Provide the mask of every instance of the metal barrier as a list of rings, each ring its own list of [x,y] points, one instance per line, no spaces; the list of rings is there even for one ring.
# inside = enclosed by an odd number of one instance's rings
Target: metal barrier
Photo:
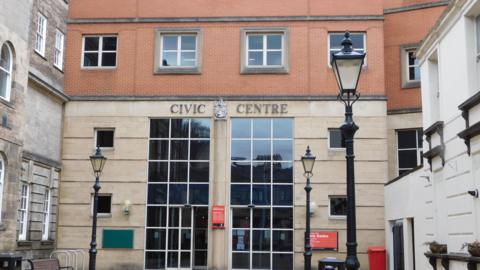
[[[71,267],[75,270],[85,270],[86,266],[86,259],[88,254],[86,250],[84,249],[76,249],[72,250],[56,250],[51,253],[50,258],[57,258],[59,261],[61,266],[66,267]]]

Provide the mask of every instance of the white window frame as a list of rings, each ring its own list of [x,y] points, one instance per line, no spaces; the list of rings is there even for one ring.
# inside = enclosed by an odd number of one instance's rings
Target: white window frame
[[[112,217],[113,203],[113,194],[111,193],[99,193],[98,195],[99,197],[104,196],[109,196],[110,198],[110,213],[99,213],[97,210],[97,217],[101,217],[105,218]],[[91,196],[91,205],[90,210],[91,212],[90,214],[93,218],[93,213],[94,207],[93,209],[94,199],[94,193],[92,193]],[[98,209],[98,204],[97,207]]]
[[[19,229],[18,240],[23,241],[27,240],[28,228],[29,213],[30,195],[30,187],[29,183],[23,182],[21,184],[20,195],[19,216]]]
[[[187,32],[183,33],[160,33],[160,51],[159,58],[160,56],[159,63],[159,68],[168,69],[173,69],[177,68],[182,69],[190,69],[198,67],[198,40],[199,38],[197,33],[190,33]],[[176,59],[178,65],[174,66],[163,66],[163,52],[176,52],[177,56]],[[195,36],[195,50],[182,50],[181,45],[182,39],[187,36]],[[194,66],[181,66],[181,53],[187,53],[195,52]],[[176,50],[164,50],[163,46],[164,42],[164,36],[177,37],[177,46]]]
[[[402,151],[416,150],[417,160],[417,166],[421,165],[422,163],[423,155],[422,157],[423,149],[424,148],[419,148],[419,143],[418,136],[420,131],[421,133],[421,128],[413,128],[409,129],[404,129],[396,130],[396,144],[397,152],[396,150],[397,164],[397,169],[396,171],[397,175],[400,175],[400,170],[410,170],[415,168],[401,168],[399,162],[400,164],[400,159],[399,152]],[[399,132],[403,132],[401,131],[416,131],[416,148],[405,148],[399,149]]]
[[[49,239],[50,222],[51,206],[51,191],[49,187],[46,187],[44,197],[43,217],[42,222],[42,241],[50,240]]]
[[[248,68],[277,68],[284,67],[285,60],[285,34],[282,32],[247,32],[245,40],[245,45],[244,43],[246,53],[245,54],[245,66]],[[267,49],[267,45],[268,35],[281,35],[281,49]],[[268,52],[281,52],[281,65],[267,65],[267,58]],[[251,36],[262,36],[263,42],[262,40],[262,45],[263,45],[262,49],[249,49],[249,40]],[[249,65],[249,52],[262,52],[262,65]]]
[[[38,12],[37,15],[38,15],[37,19],[36,40],[35,47],[35,51],[43,57],[45,57],[46,40],[47,24],[47,19],[42,13]]]
[[[420,73],[420,66],[417,61],[417,64],[410,65],[410,53],[416,53],[417,49],[413,48],[409,48],[411,49],[405,49],[405,59],[403,59],[405,62],[405,72],[406,76],[405,79],[407,83],[415,82],[419,82],[421,78],[420,78],[417,80],[411,80],[410,77],[410,68],[412,68],[412,67],[419,70]]]
[[[332,215],[331,210],[331,199],[334,198],[343,198],[347,199],[347,196],[345,195],[329,195],[328,198],[328,215],[329,219],[345,219],[348,217],[345,215]],[[347,202],[348,204],[348,201]]]
[[[477,63],[480,62],[480,15],[477,15],[475,18],[475,23],[474,21],[475,27],[475,39],[476,43],[475,45],[476,61]]]
[[[2,204],[3,200],[4,182],[6,165],[5,160],[1,152],[0,154],[0,225],[2,222]]]
[[[345,151],[346,147],[331,147],[331,140],[330,142],[331,136],[331,131],[335,130],[339,130],[341,134],[341,132],[342,132],[340,128],[328,128],[327,133],[327,139],[328,149],[334,151]]]
[[[4,43],[0,49],[0,54],[2,49],[3,51],[4,46],[7,48],[9,60],[9,65],[8,70],[7,70],[0,66],[0,72],[5,72],[7,75],[7,80],[5,92],[5,96],[0,96],[1,99],[8,101],[10,101],[11,93],[12,80],[13,64],[13,53],[12,49],[8,43]]]
[[[97,141],[98,131],[113,131],[113,146],[111,147],[100,147],[100,149],[105,150],[113,150],[115,146],[115,128],[95,128],[94,131],[94,149],[96,149],[98,144],[97,145]]]
[[[118,65],[118,47],[119,39],[117,35],[84,35],[82,38],[82,46],[81,67],[83,69],[116,69]],[[89,51],[85,51],[85,39],[87,38],[91,38],[98,37],[99,39],[99,45],[98,50]],[[84,65],[84,61],[85,53],[97,53],[98,55],[98,61],[97,66],[86,66]],[[115,62],[115,66],[102,66],[102,59],[103,53],[112,53],[115,52],[116,54]],[[116,38],[116,50],[103,50],[103,38],[114,37]]]
[[[58,29],[56,29],[55,39],[54,58],[54,66],[58,68],[59,70],[63,70],[63,66],[64,48],[64,33],[62,32]]]
[[[330,38],[331,35],[344,35],[344,32],[329,32],[327,36],[327,45],[328,43],[327,51],[328,67],[332,68],[331,63],[331,51],[339,52],[342,49],[331,49]],[[349,33],[352,35],[361,34],[363,35],[363,49],[358,49],[353,43],[353,49],[354,51],[367,53],[367,33],[365,32],[353,32]],[[364,69],[367,65],[367,58],[369,57],[365,57],[363,64]]]

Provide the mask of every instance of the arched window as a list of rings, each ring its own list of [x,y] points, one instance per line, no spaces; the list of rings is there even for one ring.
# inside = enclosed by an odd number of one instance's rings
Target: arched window
[[[0,61],[0,97],[8,101],[10,100],[11,84],[12,71],[13,63],[13,55],[12,50],[8,44],[4,43],[1,48]]]
[[[4,179],[5,173],[5,162],[3,157],[0,152],[0,224],[2,220],[1,219],[2,206],[3,196]]]

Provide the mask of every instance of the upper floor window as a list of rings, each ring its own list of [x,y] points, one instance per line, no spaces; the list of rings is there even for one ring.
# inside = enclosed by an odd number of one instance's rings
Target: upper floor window
[[[54,65],[61,70],[63,69],[63,62],[64,42],[64,34],[58,29],[57,28],[56,33],[54,56]]]
[[[117,36],[85,36],[83,39],[83,56],[82,67],[87,68],[96,67],[105,68],[103,67],[109,68],[116,67],[117,63]]]
[[[407,50],[407,75],[408,73],[407,80],[410,81],[419,81],[420,79],[420,71],[418,61],[416,58],[416,50],[414,49],[410,49],[412,50]]]
[[[35,51],[40,54],[40,55],[45,56],[46,33],[47,27],[47,20],[45,16],[40,13],[38,13],[37,24],[36,34],[36,38]]]
[[[269,73],[284,72],[288,71],[287,64],[287,48],[286,44],[287,37],[287,33],[286,29],[244,29],[242,37],[244,43],[242,46],[242,54],[243,58],[242,63],[242,73],[247,73],[251,72],[256,73]]]
[[[421,164],[423,161],[422,155],[423,151],[422,140],[422,129],[409,129],[407,130],[398,130],[397,133],[398,159],[398,171],[399,175],[405,173]]]
[[[174,28],[172,29],[161,29],[157,30],[157,44],[155,66],[155,73],[200,73],[200,46],[201,34],[200,29],[180,29]]]
[[[402,88],[415,88],[420,87],[420,69],[418,60],[416,56],[417,45],[405,45],[401,47],[401,65],[402,69],[401,74],[402,79],[401,83]]]
[[[328,63],[330,66],[331,56],[331,55],[336,53],[340,51],[343,47],[341,44],[345,34],[343,32],[341,33],[329,33],[329,37],[328,42],[329,45],[328,50]],[[367,52],[366,51],[366,34],[364,33],[351,33],[350,35],[351,41],[352,39],[353,47],[354,51],[361,53]],[[367,59],[366,57],[363,64],[366,65]]]
[[[4,99],[8,101],[10,100],[11,87],[11,83],[13,63],[13,55],[12,50],[8,44],[4,43],[1,48],[0,61],[0,98]]]

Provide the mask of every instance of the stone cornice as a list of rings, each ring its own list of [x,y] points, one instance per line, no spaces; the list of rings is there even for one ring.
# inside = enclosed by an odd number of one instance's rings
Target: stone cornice
[[[33,81],[34,82],[40,86],[50,94],[58,98],[63,102],[67,102],[69,99],[67,95],[61,90],[55,87],[41,78],[33,72],[30,71],[28,75],[29,75],[29,80]]]
[[[427,3],[411,5],[402,7],[384,9],[384,14],[390,14],[403,12],[416,10],[430,8],[441,6],[446,6],[451,1],[449,0],[442,0],[440,1],[431,3]]]
[[[69,95],[69,101],[215,101],[221,98],[226,101],[336,101],[338,96],[334,95],[303,96],[229,96],[81,96]],[[385,101],[387,100],[386,96],[380,95],[367,95],[359,97],[361,101]]]
[[[244,16],[207,17],[172,17],[150,18],[77,18],[68,20],[66,24],[105,24],[128,23],[194,23],[203,22],[207,23],[224,22],[274,22],[297,21],[373,21],[384,21],[384,15],[340,15],[338,16],[260,16],[256,17]]]

